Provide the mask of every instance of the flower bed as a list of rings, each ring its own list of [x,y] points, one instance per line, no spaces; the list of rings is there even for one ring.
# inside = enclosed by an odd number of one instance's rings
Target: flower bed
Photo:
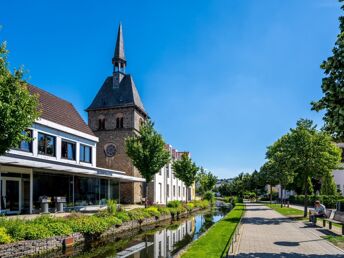
[[[26,255],[51,250],[62,247],[63,240],[68,236],[77,235],[77,242],[87,240],[91,240],[109,235],[118,233],[145,225],[168,219],[185,216],[190,212],[205,208],[209,206],[208,201],[194,201],[187,204],[179,202],[175,202],[167,206],[153,206],[146,208],[135,209],[130,211],[116,211],[110,208],[106,211],[102,211],[92,215],[85,215],[73,213],[66,217],[62,218],[56,218],[51,216],[43,215],[32,220],[25,220],[1,218],[0,225],[0,257],[6,257],[5,254],[12,250],[10,257],[12,257],[16,250],[24,249],[27,249]],[[40,246],[40,248],[36,248],[37,252],[32,251],[35,247]]]

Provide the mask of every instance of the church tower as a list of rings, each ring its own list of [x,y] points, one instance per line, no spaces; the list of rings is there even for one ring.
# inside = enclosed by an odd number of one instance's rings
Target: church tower
[[[138,132],[140,125],[148,118],[138,92],[131,75],[126,73],[125,69],[127,64],[124,51],[124,42],[123,38],[122,25],[120,24],[118,29],[116,45],[113,58],[112,57],[113,71],[112,76],[107,77],[91,104],[86,110],[88,113],[88,122],[89,126],[97,137],[99,137],[99,142],[97,145],[97,166],[126,172],[127,175],[132,176],[141,177],[140,173],[132,164],[130,158],[126,155],[125,148],[125,138]],[[121,202],[128,203],[136,203],[141,201],[142,191],[142,183],[121,183]]]

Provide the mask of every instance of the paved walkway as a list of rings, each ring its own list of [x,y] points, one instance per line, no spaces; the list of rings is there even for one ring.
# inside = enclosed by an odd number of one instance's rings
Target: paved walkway
[[[246,213],[243,222],[241,237],[237,257],[263,258],[278,257],[309,257],[313,258],[318,257],[344,257],[344,252],[319,236],[323,233],[316,228],[307,226],[302,222],[293,221],[268,208],[260,204],[254,204],[248,203]]]

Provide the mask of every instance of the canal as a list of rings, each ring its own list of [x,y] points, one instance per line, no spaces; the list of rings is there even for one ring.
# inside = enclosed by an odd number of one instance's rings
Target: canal
[[[225,216],[229,212],[230,208],[224,208],[218,207],[211,210],[208,210],[193,214],[186,218],[178,221],[168,221],[140,229],[131,231],[121,235],[107,238],[105,240],[81,246],[59,253],[50,254],[40,257],[54,257],[97,258],[152,258],[173,257],[181,250],[193,241],[197,239],[215,223]]]

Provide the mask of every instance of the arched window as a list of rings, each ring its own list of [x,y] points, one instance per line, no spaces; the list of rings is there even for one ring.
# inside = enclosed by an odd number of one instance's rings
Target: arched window
[[[98,130],[105,130],[105,117],[103,116],[99,116],[98,121]]]
[[[116,121],[116,128],[123,128],[124,126],[124,122],[123,115],[121,114],[117,116]]]

